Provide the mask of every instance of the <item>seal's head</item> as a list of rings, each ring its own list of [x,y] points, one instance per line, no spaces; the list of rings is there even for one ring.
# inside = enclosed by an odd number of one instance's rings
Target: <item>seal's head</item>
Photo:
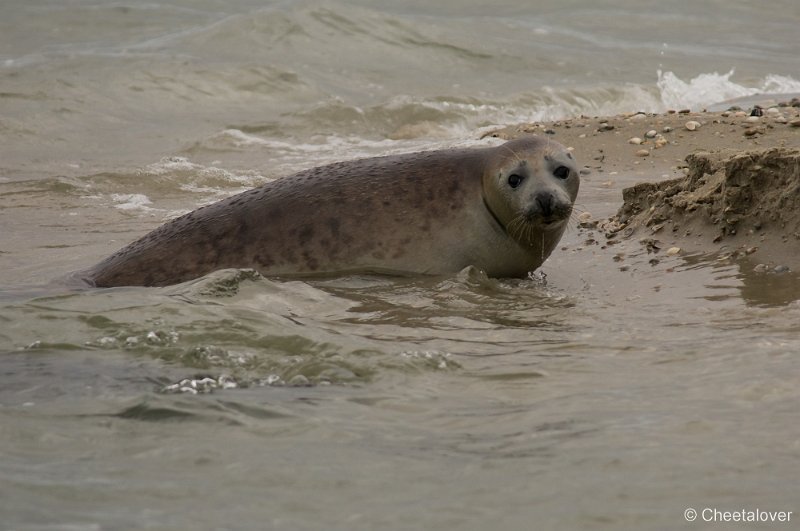
[[[486,207],[509,235],[524,246],[534,246],[541,240],[543,234],[552,234],[556,241],[566,228],[579,187],[579,173],[573,156],[564,146],[546,138],[533,136],[513,140],[495,148],[495,154],[487,166],[483,176],[483,191]]]

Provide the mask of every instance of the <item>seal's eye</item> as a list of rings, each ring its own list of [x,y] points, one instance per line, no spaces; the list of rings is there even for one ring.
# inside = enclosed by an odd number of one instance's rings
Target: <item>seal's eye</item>
[[[564,166],[558,166],[553,172],[553,174],[557,177],[561,179],[566,179],[568,178],[570,174],[570,170],[568,167]]]
[[[515,174],[513,174],[508,177],[508,183],[511,188],[515,188],[519,187],[523,180],[522,176]]]

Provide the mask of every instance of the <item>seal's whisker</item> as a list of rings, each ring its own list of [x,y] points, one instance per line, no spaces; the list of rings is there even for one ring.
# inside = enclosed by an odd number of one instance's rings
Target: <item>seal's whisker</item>
[[[582,206],[584,205],[577,204],[573,204],[571,209],[573,212],[576,211],[580,213],[587,213],[588,211]]]
[[[565,229],[564,234],[570,234],[579,227],[580,222],[579,217],[581,213],[572,211],[569,216],[567,220],[567,224]]]
[[[514,231],[516,218],[513,218],[506,226],[506,230],[513,238],[514,236]]]
[[[526,221],[523,214],[519,214],[509,222],[508,227],[509,234],[515,239],[520,240],[522,238],[526,223]]]
[[[526,226],[524,220],[520,220],[518,223],[517,228],[517,239],[524,242],[525,240],[525,232]]]
[[[515,225],[514,238],[518,240],[522,238],[522,233],[524,226],[520,220],[517,220],[517,222]]]
[[[541,231],[541,244],[540,248],[541,256],[542,261],[544,261],[546,257],[545,256],[545,233]]]

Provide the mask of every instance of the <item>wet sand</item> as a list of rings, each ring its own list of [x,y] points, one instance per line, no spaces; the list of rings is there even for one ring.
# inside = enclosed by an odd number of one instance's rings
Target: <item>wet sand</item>
[[[747,258],[757,272],[783,272],[800,269],[800,100],[792,95],[783,98],[767,96],[746,98],[714,106],[718,110],[699,112],[677,110],[662,114],[632,113],[609,117],[583,117],[547,123],[526,123],[488,131],[484,135],[507,139],[526,134],[547,135],[573,149],[582,167],[582,190],[578,200],[576,217],[583,237],[594,238],[604,247],[626,240],[638,242],[647,253],[656,257],[702,253],[730,259]],[[608,199],[604,206],[596,198],[604,193]],[[611,253],[614,261],[623,262],[625,257]]]

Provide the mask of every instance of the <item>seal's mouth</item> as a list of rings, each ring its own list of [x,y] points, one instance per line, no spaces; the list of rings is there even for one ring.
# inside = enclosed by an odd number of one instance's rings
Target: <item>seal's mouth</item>
[[[561,200],[556,194],[549,192],[540,192],[533,197],[531,202],[521,213],[524,217],[527,223],[534,225],[543,230],[552,230],[562,227],[566,221],[570,218],[572,211],[572,206],[571,202]]]
[[[519,215],[510,222],[506,228],[509,235],[522,244],[528,246],[534,246],[538,244],[542,244],[546,234],[559,231],[566,221],[565,220],[554,218],[546,220],[540,217],[535,218],[531,221],[526,215]]]
[[[525,222],[533,226],[546,230],[553,230],[562,227],[570,218],[572,210],[571,207],[557,207],[547,212],[543,212],[539,210],[527,211],[523,215]]]
[[[567,219],[563,218],[552,218],[548,219],[541,219],[541,226],[548,230],[553,230],[561,227],[566,223]]]
[[[524,245],[531,246],[542,245],[546,234],[549,239],[551,234],[563,230],[570,218],[572,210],[571,205],[567,206],[558,205],[547,212],[534,208],[521,212],[506,225],[507,233],[513,238]]]
[[[484,203],[488,212],[500,228],[511,237],[521,243],[532,246],[542,242],[543,234],[560,231],[570,218],[572,209],[570,204],[567,208],[558,206],[546,214],[538,210],[529,210],[520,212],[508,224],[504,224],[491,209],[484,197]]]

